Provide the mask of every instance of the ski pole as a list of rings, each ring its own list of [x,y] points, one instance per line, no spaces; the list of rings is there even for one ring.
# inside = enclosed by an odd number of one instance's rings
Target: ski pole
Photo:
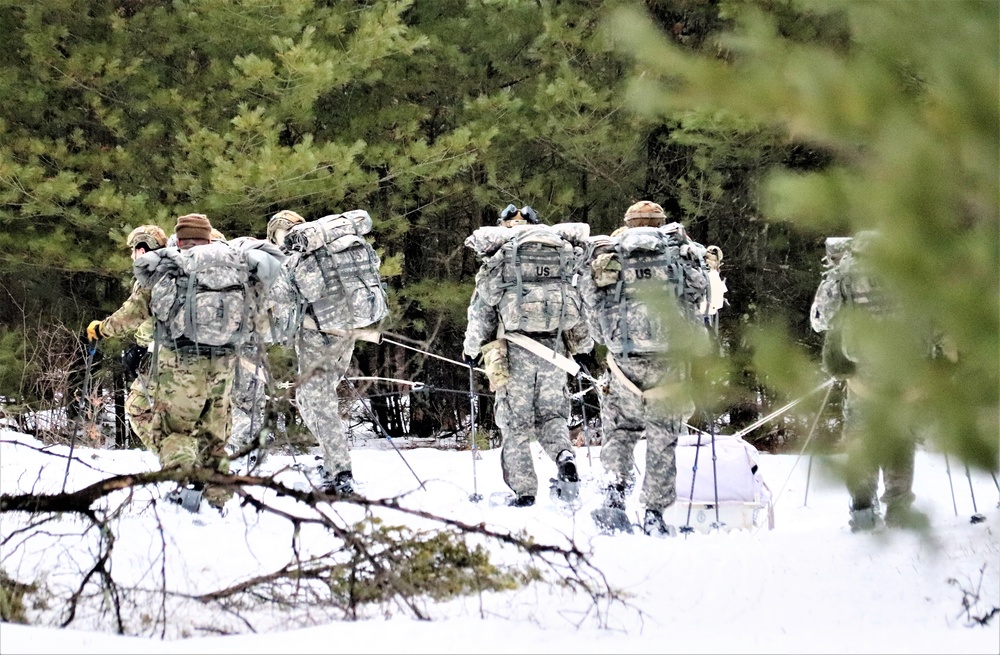
[[[585,409],[586,404],[585,393],[586,393],[583,389],[583,384],[582,377],[578,374],[577,379],[581,405],[581,413],[583,421],[583,428],[587,444],[588,467],[592,469],[591,450],[591,443],[590,432]]]
[[[828,400],[833,388],[832,385],[828,388],[810,429],[805,443],[806,445],[810,442],[816,428],[823,412],[827,404]],[[811,471],[813,460],[813,453],[810,454],[807,470],[807,477],[804,498],[803,507],[807,506],[808,496],[811,477]]]
[[[950,467],[949,459],[947,453],[944,453],[944,457],[946,466],[946,471],[949,483],[953,505],[954,513],[956,517],[958,516],[956,498],[955,500],[955,495]]]
[[[696,446],[694,461],[692,469],[692,477],[689,495],[689,503],[685,526],[680,528],[680,532],[686,534],[691,533],[695,530],[690,526],[690,520],[693,504],[693,498],[698,467],[697,465],[698,461],[701,443],[701,431],[699,431]]]
[[[482,495],[478,494],[476,468],[477,451],[476,434],[476,407],[477,399],[475,394],[474,381],[474,366],[468,364],[469,374],[470,419],[470,432],[473,472],[473,483],[474,489],[473,493],[470,497],[470,501],[476,503],[482,500]]]
[[[85,360],[85,374],[83,388],[83,399],[85,403],[90,403],[90,397],[92,378],[92,364],[93,358],[96,352],[96,345],[89,342],[85,349],[84,362]],[[69,453],[66,468],[62,485],[62,492],[65,492],[70,467],[74,453],[77,429],[75,427],[72,432]],[[89,408],[87,413],[89,416]]]
[[[710,424],[710,429],[712,453],[713,482],[714,492],[715,520],[711,527],[717,530],[725,524],[720,521],[719,514],[718,484],[717,471],[717,457],[715,445],[714,420]]]
[[[965,471],[968,481],[970,489],[970,493],[974,511],[974,513],[971,519],[971,523],[979,523],[985,521],[985,516],[979,513],[976,502],[971,475],[968,464],[965,464]]]
[[[392,447],[401,458],[422,489],[427,490],[422,481],[396,446],[392,438],[381,424],[373,410],[366,404],[350,378],[344,378],[357,400],[364,408],[371,418],[373,422],[387,439]]]

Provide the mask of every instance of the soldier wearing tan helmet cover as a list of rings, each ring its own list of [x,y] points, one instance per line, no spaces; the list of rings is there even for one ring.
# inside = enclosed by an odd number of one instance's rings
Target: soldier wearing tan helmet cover
[[[639,278],[657,279],[666,263],[649,262],[646,266],[660,266],[641,275],[641,255],[620,246],[608,246],[611,250],[603,254],[596,246],[590,263],[591,275],[582,275],[581,290],[591,330],[596,341],[608,346],[607,362],[611,373],[601,410],[605,434],[600,459],[609,479],[603,511],[623,514],[627,496],[635,481],[634,451],[640,439],[646,438],[646,460],[640,500],[645,506],[644,533],[655,536],[674,535],[677,529],[664,523],[663,514],[676,500],[676,447],[678,435],[694,407],[679,394],[662,401],[653,399],[660,389],[677,389],[686,376],[685,363],[669,353],[666,343],[672,340],[671,331],[660,326],[664,321],[649,318],[657,309],[649,306],[641,294],[631,298],[628,313],[619,313],[618,293],[625,294],[628,284],[641,285]],[[667,218],[662,206],[644,199],[628,207],[624,215],[624,225],[611,233],[623,247],[628,237],[662,240],[660,228],[666,226]],[[629,343],[633,334],[649,338],[643,347],[625,349],[620,343]],[[632,229],[649,232],[631,234]],[[703,325],[696,325],[695,330],[703,330]]]
[[[127,420],[130,427],[142,444],[152,452],[156,452],[150,436],[149,426],[152,420],[152,412],[148,398],[152,398],[153,382],[149,375],[149,348],[153,340],[154,323],[151,316],[134,331],[136,344],[125,349],[123,355],[127,375],[131,380],[129,392],[124,405]],[[166,246],[168,240],[165,231],[157,225],[147,224],[133,229],[125,239],[133,261],[146,253]]]
[[[306,319],[293,340],[300,382],[295,391],[296,404],[306,425],[317,440],[323,453],[322,485],[324,493],[335,495],[349,495],[355,493],[356,482],[352,472],[352,463],[346,431],[341,419],[337,389],[346,374],[352,358],[356,339],[352,334],[334,334],[322,331],[312,322],[306,310]],[[285,235],[292,227],[306,222],[302,216],[291,210],[281,210],[272,217],[267,226],[267,240],[284,248]]]
[[[276,245],[283,246],[284,237],[292,226],[306,222],[304,218],[296,212],[289,210],[282,210],[275,214],[269,221],[267,227],[267,240]]]
[[[157,347],[155,380],[139,392],[145,401],[153,401],[148,424],[140,430],[146,430],[151,449],[158,455],[162,469],[175,468],[187,470],[196,468],[211,469],[223,473],[229,473],[229,459],[225,448],[231,424],[230,399],[235,367],[235,355],[229,352],[200,349],[196,352],[174,350],[170,343],[161,343]],[[92,341],[120,336],[136,329],[152,317],[153,288],[136,283],[130,296],[118,310],[102,321],[92,321],[88,329],[88,336]],[[211,243],[213,226],[204,214],[188,214],[178,218],[174,231],[180,249],[196,248]],[[204,487],[204,499],[221,512],[233,492],[225,488],[208,485]],[[146,254],[136,264],[141,265],[152,255]]]

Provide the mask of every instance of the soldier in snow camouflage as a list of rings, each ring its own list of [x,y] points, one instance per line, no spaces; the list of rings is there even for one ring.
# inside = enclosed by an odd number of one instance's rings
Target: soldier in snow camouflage
[[[294,340],[299,379],[295,394],[297,407],[306,425],[317,440],[323,453],[322,491],[336,495],[350,495],[356,491],[347,436],[340,414],[337,388],[345,376],[351,361],[356,340],[350,330],[321,330],[308,303],[301,297],[300,302],[304,305],[302,323]],[[284,210],[272,216],[267,227],[267,240],[284,248],[286,235],[290,229],[306,221],[294,211]],[[297,258],[286,260],[293,276]],[[343,298],[334,304],[345,305],[348,300]]]
[[[183,469],[206,468],[223,473],[229,473],[229,461],[225,447],[229,437],[230,421],[230,400],[236,355],[222,350],[213,350],[206,354],[171,350],[170,343],[159,344],[156,356],[155,380],[145,397],[153,404],[147,427],[147,438],[163,469],[175,467]],[[90,340],[118,336],[136,329],[152,317],[152,288],[138,280],[132,292],[121,308],[102,321],[94,321],[87,327]],[[179,217],[175,231],[179,248],[184,249],[210,243],[212,229],[207,217],[199,213]],[[214,507],[221,509],[232,494],[231,490],[209,485],[204,488],[204,498]]]
[[[566,371],[517,344],[509,342],[506,346],[507,382],[495,390],[495,421],[502,434],[501,462],[504,481],[516,495],[512,502],[514,506],[529,506],[535,502],[538,481],[529,445],[535,436],[546,454],[557,464],[559,481],[573,483],[579,482],[568,424],[570,409]],[[473,365],[485,343],[498,338],[498,328],[502,326],[499,305],[506,289],[499,273],[484,263],[476,277],[476,287],[467,311],[468,322],[463,348],[466,362]],[[547,331],[527,334],[536,341],[562,355],[591,351],[594,346],[586,325],[579,313],[579,293],[577,287],[565,287],[568,302],[573,302],[573,324]],[[511,204],[501,215],[499,224],[505,228],[538,223],[537,215],[529,206],[518,210]],[[582,248],[575,246],[573,267],[582,255]]]
[[[605,427],[605,435],[600,460],[610,477],[605,504],[609,510],[624,511],[626,497],[634,482],[634,449],[641,437],[646,437],[646,471],[640,498],[646,509],[643,528],[646,533],[656,536],[673,535],[676,529],[665,524],[662,513],[676,501],[676,443],[695,407],[682,391],[687,371],[686,363],[667,353],[678,346],[671,344],[666,322],[658,320],[657,308],[649,307],[645,296],[628,293],[623,288],[628,261],[622,262],[613,254],[601,252],[600,238],[613,245],[613,239],[595,237],[590,274],[582,277],[581,288],[586,316],[595,340],[608,346],[609,381],[607,392],[602,404],[602,422]],[[625,215],[625,225],[614,232],[612,236],[622,240],[634,228],[661,228],[667,218],[660,205],[649,201],[641,201],[629,207]],[[705,327],[691,315],[692,331],[701,332]],[[691,297],[688,304],[695,307],[703,303],[704,297]],[[630,298],[627,312],[622,312],[619,302],[625,302],[626,294]],[[638,277],[638,269],[633,269],[630,275]],[[620,325],[623,314],[628,324]],[[657,270],[648,275],[655,280]],[[660,239],[658,231],[650,236]]]
[[[848,457],[846,473],[848,490],[851,496],[850,525],[853,532],[874,530],[883,524],[902,525],[912,521],[911,506],[915,499],[912,489],[914,472],[915,440],[905,437],[894,442],[867,443],[860,438],[860,427],[865,406],[874,392],[871,386],[873,370],[862,354],[861,339],[880,321],[895,314],[896,309],[871,273],[869,249],[877,233],[859,232],[854,238],[827,238],[827,270],[814,298],[810,313],[812,327],[818,332],[824,332],[823,367],[831,375],[847,382],[843,409],[843,431]],[[884,520],[881,514],[878,493],[880,470],[883,475],[885,490],[880,500],[887,506]]]

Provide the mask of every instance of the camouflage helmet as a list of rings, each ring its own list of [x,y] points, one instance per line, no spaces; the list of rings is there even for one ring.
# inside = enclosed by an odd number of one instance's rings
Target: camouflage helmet
[[[663,209],[659,204],[648,200],[644,200],[631,205],[626,211],[624,217],[625,224],[629,227],[648,226],[657,227],[663,225],[666,220],[666,215]]]
[[[305,219],[294,211],[288,210],[282,210],[272,216],[267,225],[267,240],[277,245],[280,245],[280,241],[283,237],[283,233],[288,231],[294,225],[304,223]]]
[[[126,242],[129,249],[133,250],[139,247],[143,247],[148,251],[159,249],[167,245],[167,236],[164,230],[156,225],[149,224],[147,225],[142,225],[132,230],[127,237]]]

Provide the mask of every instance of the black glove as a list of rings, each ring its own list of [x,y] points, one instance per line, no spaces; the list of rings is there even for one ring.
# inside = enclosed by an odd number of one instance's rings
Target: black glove
[[[122,352],[122,359],[126,376],[130,380],[136,378],[140,369],[143,365],[144,359],[148,359],[149,352],[147,348],[136,344],[129,347]]]
[[[599,364],[592,350],[588,352],[573,354],[573,358],[588,374],[595,369],[599,368]]]
[[[477,359],[476,357],[467,355],[463,355],[463,360],[468,367],[472,368],[476,368]]]

